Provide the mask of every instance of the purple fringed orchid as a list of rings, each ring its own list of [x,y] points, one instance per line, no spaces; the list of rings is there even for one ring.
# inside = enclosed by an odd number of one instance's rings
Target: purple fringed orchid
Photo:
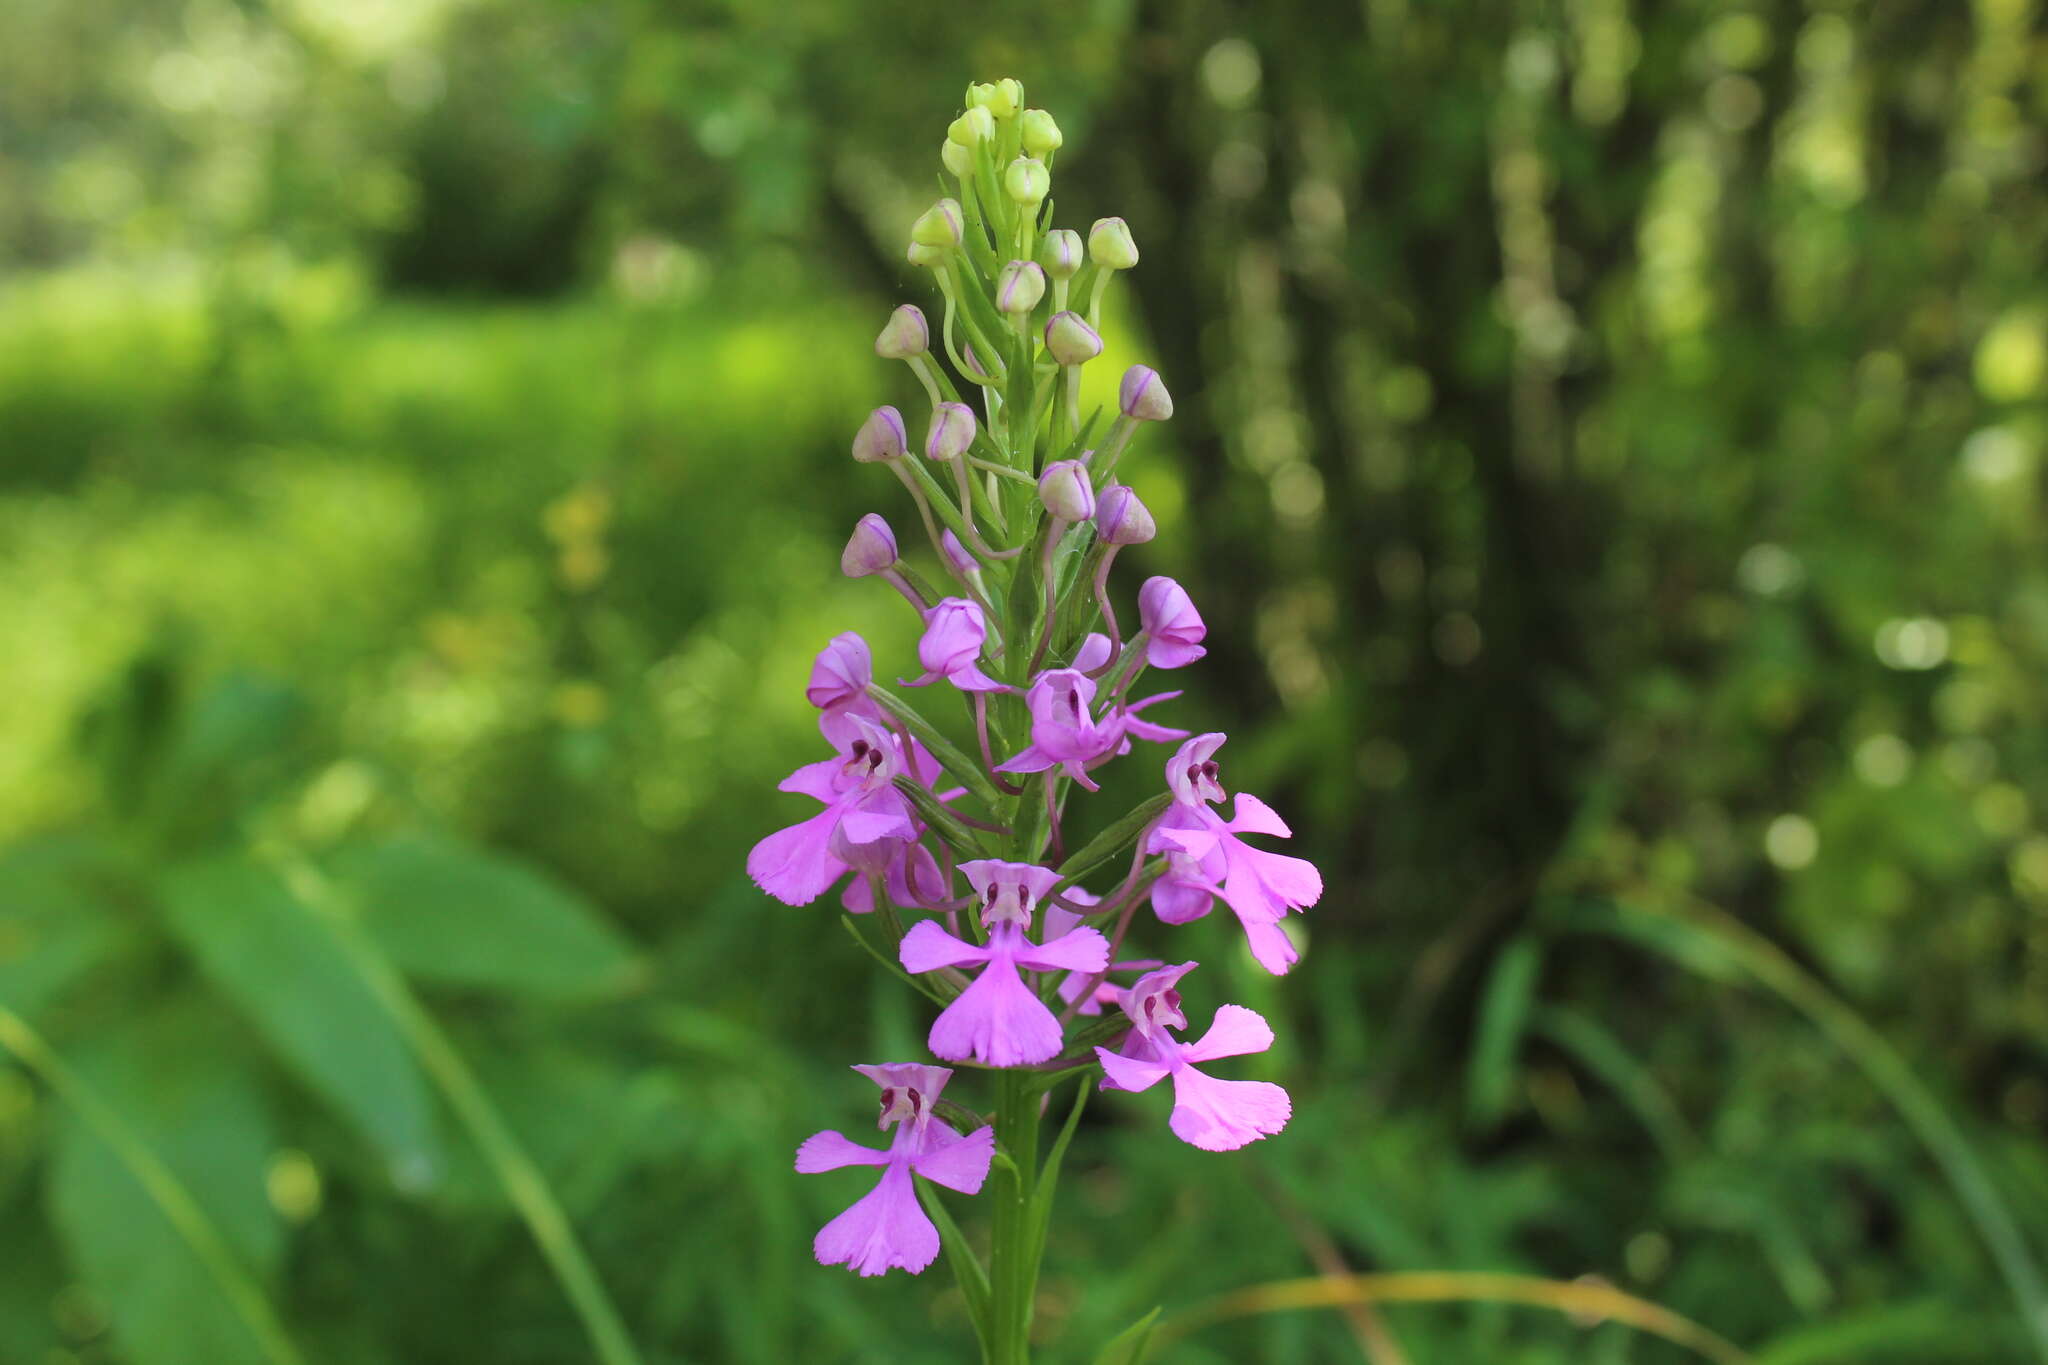
[[[1100,787],[1086,775],[1088,767],[1129,750],[1129,735],[1157,742],[1185,739],[1188,732],[1139,720],[1136,714],[1148,706],[1180,696],[1178,691],[1160,693],[1126,706],[1113,705],[1098,719],[1093,712],[1098,683],[1087,674],[1108,663],[1112,649],[1106,636],[1090,634],[1069,668],[1045,670],[1036,676],[1025,696],[1032,720],[1030,745],[997,768],[999,772],[1036,773],[1058,765],[1081,786],[1093,792]]]
[[[1147,638],[1146,653],[1148,666],[1160,669],[1174,669],[1196,662],[1205,656],[1206,650],[1201,643],[1206,635],[1206,627],[1188,594],[1174,579],[1155,575],[1144,582],[1139,593],[1141,625]]]
[[[810,796],[824,803],[825,809],[808,819],[770,835],[755,845],[747,859],[748,874],[765,892],[789,905],[807,904],[828,889],[851,867],[880,873],[920,831],[907,801],[893,785],[893,778],[907,773],[925,784],[937,776],[937,765],[921,753],[904,754],[899,738],[864,716],[846,715],[847,736],[837,741],[841,755],[798,768],[777,789]]]
[[[1287,912],[1312,906],[1322,895],[1322,878],[1314,865],[1306,860],[1252,848],[1238,836],[1249,832],[1290,838],[1289,828],[1273,810],[1248,792],[1236,794],[1233,818],[1226,822],[1209,805],[1225,798],[1213,756],[1227,736],[1213,731],[1186,741],[1167,764],[1167,778],[1173,801],[1152,834],[1147,851],[1166,854],[1169,868],[1151,892],[1154,911],[1165,923],[1184,923],[1207,914],[1219,895],[1239,918],[1256,961],[1275,975],[1285,974],[1300,954],[1280,924]]]
[[[854,1142],[835,1131],[822,1131],[805,1140],[796,1153],[795,1171],[814,1174],[854,1165],[881,1166],[884,1171],[876,1187],[824,1226],[814,1240],[814,1254],[821,1265],[843,1264],[863,1276],[878,1276],[895,1267],[919,1274],[935,1260],[941,1247],[940,1234],[920,1205],[912,1174],[965,1194],[976,1194],[985,1182],[994,1152],[994,1130],[986,1125],[964,1136],[933,1115],[933,1106],[951,1074],[950,1068],[915,1064],[855,1065],[854,1069],[882,1087],[878,1128],[896,1128],[890,1147],[882,1151]]]
[[[929,1031],[928,1046],[935,1055],[950,1060],[972,1059],[985,1065],[1003,1067],[1035,1064],[1057,1057],[1063,1043],[1059,1020],[1024,981],[1019,969],[1097,973],[1108,967],[1108,944],[1093,928],[1075,928],[1035,945],[1026,937],[1035,906],[1061,879],[1054,869],[1020,863],[978,859],[960,865],[978,897],[989,940],[982,946],[956,938],[932,919],[918,922],[898,947],[901,966],[913,975],[972,964],[986,964],[970,985],[943,1010]]]
[[[918,647],[919,659],[927,671],[918,679],[903,683],[907,686],[926,686],[943,679],[966,692],[991,692],[1008,690],[1006,685],[983,674],[977,665],[987,636],[986,618],[980,605],[968,598],[950,597],[941,600],[925,612],[926,628]]]
[[[1168,1127],[1185,1142],[1208,1151],[1231,1151],[1282,1131],[1291,1116],[1291,1102],[1284,1088],[1268,1082],[1219,1080],[1196,1068],[1198,1063],[1267,1051],[1275,1040],[1271,1029],[1257,1012],[1232,1003],[1219,1006],[1209,1031],[1193,1043],[1176,1040],[1168,1030],[1187,1028],[1176,983],[1199,964],[1188,962],[1147,973],[1120,996],[1120,1004],[1133,1026],[1120,1052],[1097,1046],[1096,1053],[1105,1071],[1102,1090],[1144,1091],[1168,1076],[1173,1080],[1174,1102]]]

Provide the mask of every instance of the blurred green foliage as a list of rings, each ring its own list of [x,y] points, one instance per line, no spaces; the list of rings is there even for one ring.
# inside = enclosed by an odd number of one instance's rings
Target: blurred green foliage
[[[825,4],[19,0],[0,17],[0,777],[0,1005],[24,1018],[188,1190],[313,1363],[587,1359],[579,1328],[504,1192],[323,915],[278,875],[280,857],[317,865],[374,949],[413,982],[549,1180],[652,1361],[955,1361],[968,1334],[941,1276],[867,1283],[811,1265],[807,1241],[842,1190],[789,1174],[795,1143],[868,1103],[843,1063],[916,1053],[925,1017],[823,914],[768,904],[739,871],[750,842],[790,817],[772,782],[815,751],[803,671],[831,633],[863,630],[887,672],[909,657],[908,614],[833,572],[844,527],[890,497],[843,456],[865,408],[914,395],[866,349],[889,305],[926,294],[898,252],[965,81],[1013,73],[1062,120],[1061,220],[1124,214],[1144,251],[1103,368],[1143,356],[1166,374],[1180,415],[1127,465],[1165,532],[1128,563],[1187,581],[1212,630],[1176,719],[1233,730],[1232,780],[1273,799],[1330,881],[1296,974],[1265,979],[1208,923],[1177,932],[1243,1002],[1288,1022],[1269,1067],[1296,1095],[1293,1126],[1230,1165],[1167,1141],[1146,1098],[1092,1107],[1070,1160],[1040,1314],[1056,1358],[1076,1358],[1148,1310],[1326,1266],[1595,1276],[1689,1315],[1774,1362],[2028,1360],[2028,1336],[1947,1158],[1895,1109],[1883,1059],[1812,1022],[1692,917],[1703,900],[1756,929],[1887,1042],[2037,1256],[2048,1253],[2048,587],[2041,451],[2048,440],[2048,41],[2037,6],[1793,3],[1274,6],[1046,3],[1027,13]],[[94,1125],[20,1065],[0,1066],[0,1361],[180,1365],[260,1359],[216,1282]],[[1498,1306],[1401,1306],[1378,1315],[1410,1361],[1656,1362],[1681,1353],[1625,1330]],[[1296,1312],[1214,1326],[1173,1346],[1174,1361],[1358,1359],[1345,1315]],[[1128,773],[1092,806],[1104,821],[1151,781]]]

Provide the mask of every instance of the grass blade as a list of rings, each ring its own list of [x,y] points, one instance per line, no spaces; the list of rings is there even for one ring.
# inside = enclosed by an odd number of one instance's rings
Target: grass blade
[[[1684,914],[1658,913],[1616,905],[1575,907],[1567,913],[1570,926],[1664,948],[1673,959],[1718,978],[1721,965],[1729,963],[1797,1008],[1856,1063],[1899,1112],[1938,1165],[1985,1242],[2014,1299],[2038,1357],[2048,1363],[2048,1291],[2032,1255],[1991,1180],[1957,1124],[1894,1048],[1853,1010],[1770,941],[1720,909],[1694,901]],[[1653,936],[1639,930],[1645,922],[1658,926]]]
[[[1162,1346],[1216,1322],[1265,1313],[1361,1303],[1420,1302],[1490,1302],[1542,1307],[1583,1318],[1620,1323],[1668,1340],[1720,1365],[1752,1365],[1752,1357],[1712,1331],[1661,1306],[1603,1284],[1484,1272],[1414,1272],[1312,1277],[1264,1284],[1227,1294],[1176,1315],[1161,1325],[1157,1339]]]
[[[351,962],[401,1029],[429,1077],[440,1089],[525,1222],[583,1325],[601,1365],[641,1365],[641,1358],[550,1183],[519,1142],[455,1046],[394,967],[379,952],[324,875],[296,855],[280,852],[272,854],[279,871],[298,897],[330,921]]]
[[[27,1021],[0,1005],[0,1045],[40,1076],[81,1118],[145,1190],[204,1267],[265,1354],[275,1365],[304,1365],[304,1361],[265,1295],[250,1277],[220,1231],[178,1177],[103,1099],[51,1049]]]

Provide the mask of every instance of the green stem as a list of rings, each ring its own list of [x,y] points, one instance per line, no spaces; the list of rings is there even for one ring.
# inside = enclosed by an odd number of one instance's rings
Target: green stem
[[[1032,1303],[1038,1263],[1030,1213],[1034,1190],[1040,1120],[1040,1094],[1029,1072],[1006,1070],[998,1074],[997,1136],[1000,1147],[1011,1158],[1009,1167],[998,1166],[993,1178],[995,1204],[990,1274],[992,1295],[990,1365],[1028,1365]]]
[[[305,1365],[274,1309],[218,1229],[177,1176],[109,1104],[56,1054],[25,1019],[0,1005],[0,1044],[49,1085],[114,1153],[188,1245],[273,1365]]]
[[[363,934],[350,907],[340,903],[323,875],[300,858],[280,856],[279,868],[297,896],[326,918],[352,963],[397,1025],[469,1134],[525,1222],[580,1320],[602,1365],[640,1365],[641,1358],[549,1182],[519,1142],[449,1038],[398,973]]]

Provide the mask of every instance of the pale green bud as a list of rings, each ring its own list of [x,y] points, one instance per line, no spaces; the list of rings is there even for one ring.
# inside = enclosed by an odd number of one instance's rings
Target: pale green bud
[[[958,200],[947,197],[939,200],[913,223],[911,239],[914,244],[945,249],[957,248],[963,240],[962,210]]]
[[[1121,270],[1133,268],[1139,262],[1139,253],[1128,227],[1121,217],[1097,219],[1091,228],[1088,240],[1089,256],[1096,264],[1109,270]]]
[[[1020,82],[1013,78],[1004,78],[994,84],[993,93],[985,103],[990,113],[999,120],[1006,120],[1015,116],[1023,106],[1024,90]]]
[[[1063,145],[1063,136],[1055,120],[1049,112],[1036,108],[1023,111],[1021,126],[1021,142],[1025,151],[1041,158]]]
[[[949,137],[942,142],[941,157],[945,169],[956,177],[964,181],[973,174],[973,154],[971,150],[954,141]]]
[[[1044,271],[1035,262],[1012,260],[1004,266],[998,277],[996,288],[996,302],[1003,312],[1014,315],[1027,314],[1035,308],[1045,292],[1046,282]]]
[[[1034,158],[1021,156],[1010,163],[1004,174],[1004,189],[1012,200],[1023,206],[1034,208],[1044,200],[1050,189],[1050,174],[1042,162]]]
[[[976,106],[969,109],[953,121],[948,130],[949,140],[971,149],[983,141],[991,139],[995,136],[995,121],[986,108]]]
[[[1099,335],[1078,312],[1062,311],[1052,316],[1045,329],[1044,337],[1047,350],[1058,364],[1065,366],[1084,364],[1102,354],[1103,343]]]
[[[992,83],[969,83],[962,103],[968,108],[985,108],[996,96],[996,85]]]
[[[908,262],[914,266],[934,268],[943,267],[947,262],[951,253],[947,248],[929,246],[913,241],[908,247],[906,255]]]
[[[1049,276],[1056,280],[1069,279],[1077,273],[1084,259],[1083,243],[1079,233],[1071,229],[1054,229],[1046,234],[1037,254],[1037,259]]]

